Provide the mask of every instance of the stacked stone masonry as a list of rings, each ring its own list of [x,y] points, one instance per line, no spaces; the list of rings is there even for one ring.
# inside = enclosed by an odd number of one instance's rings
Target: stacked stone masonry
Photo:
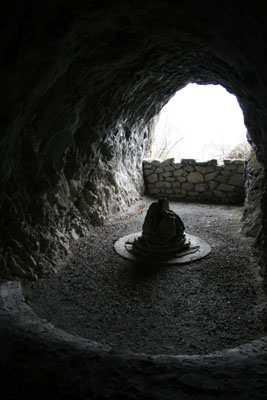
[[[155,197],[165,197],[171,200],[197,201],[210,203],[233,204],[243,204],[245,196],[244,187],[244,161],[239,159],[233,160],[224,160],[224,165],[218,165],[217,160],[212,160],[204,162],[198,162],[192,159],[182,159],[180,163],[175,163],[173,158],[162,161],[145,159],[143,162],[143,171],[146,190],[146,194]]]

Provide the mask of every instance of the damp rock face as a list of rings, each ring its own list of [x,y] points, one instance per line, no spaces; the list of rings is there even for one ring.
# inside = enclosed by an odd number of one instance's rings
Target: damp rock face
[[[0,207],[1,256],[0,263],[1,276],[9,279],[16,277],[34,279],[54,271],[57,264],[68,251],[70,243],[96,224],[101,224],[107,216],[125,208],[139,197],[143,190],[142,159],[150,139],[150,129],[154,117],[172,96],[189,82],[204,84],[220,84],[236,95],[243,110],[245,122],[256,149],[257,156],[265,169],[267,164],[267,94],[266,52],[264,51],[267,35],[264,7],[250,3],[222,4],[214,1],[177,3],[170,1],[123,2],[115,0],[111,3],[78,1],[73,2],[45,0],[34,3],[27,2],[7,3],[1,13],[1,75]],[[261,206],[262,215],[261,246],[266,249],[267,228],[267,216],[264,179]],[[192,172],[188,185],[198,185],[198,191],[202,192],[204,182],[200,178],[201,171]],[[167,181],[164,186],[167,190],[172,183]],[[151,184],[155,183],[155,177],[150,176]]]
[[[262,196],[262,188],[264,184],[264,171],[262,167],[257,160],[256,157],[255,151],[252,149],[248,155],[245,164],[245,172],[246,184],[245,188],[246,192],[246,200],[244,205],[243,220],[243,228],[242,230],[245,235],[250,236],[256,238],[260,234],[262,218],[262,210],[261,206]]]

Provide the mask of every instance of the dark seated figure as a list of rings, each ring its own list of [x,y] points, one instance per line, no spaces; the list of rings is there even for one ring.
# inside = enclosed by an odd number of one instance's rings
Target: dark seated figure
[[[159,199],[157,203],[152,203],[150,206],[145,219],[142,230],[142,235],[136,239],[132,244],[131,252],[142,257],[159,257],[164,259],[168,259],[182,256],[184,251],[188,250],[190,246],[190,242],[186,238],[184,225],[180,217],[176,213],[169,209],[169,204],[167,200],[163,199]]]
[[[142,230],[144,239],[153,240],[157,242],[168,242],[172,240],[176,240],[178,238],[182,238],[184,235],[185,228],[183,223],[179,216],[169,209],[169,204],[167,200],[163,199],[159,199],[157,203],[152,203],[150,206],[145,219]]]

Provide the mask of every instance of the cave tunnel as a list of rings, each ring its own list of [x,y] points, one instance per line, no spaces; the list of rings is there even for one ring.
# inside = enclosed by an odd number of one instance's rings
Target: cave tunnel
[[[10,1],[1,12],[1,144],[1,199],[1,242],[0,275],[3,286],[1,304],[1,385],[8,399],[23,391],[31,399],[38,393],[39,398],[73,398],[172,399],[228,398],[257,399],[266,396],[266,338],[235,350],[204,356],[166,356],[126,355],[110,352],[83,339],[64,335],[40,320],[37,325],[31,312],[12,298],[19,280],[34,280],[55,274],[58,265],[67,255],[74,237],[85,237],[89,230],[104,223],[106,218],[128,208],[142,196],[144,190],[142,163],[149,142],[153,118],[178,90],[190,83],[222,85],[238,99],[256,156],[264,171],[267,166],[267,124],[266,29],[264,6],[249,2],[141,1],[124,1],[40,1]],[[259,183],[261,195],[260,208],[261,221],[255,244],[260,255],[264,280],[266,273],[266,180],[264,172]]]

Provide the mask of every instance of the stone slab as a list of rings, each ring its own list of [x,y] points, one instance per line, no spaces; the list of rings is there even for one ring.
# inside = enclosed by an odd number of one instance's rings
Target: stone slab
[[[193,253],[184,255],[184,256],[163,261],[151,258],[152,259],[141,259],[137,257],[131,253],[126,249],[126,242],[131,241],[141,236],[143,232],[136,232],[138,233],[133,233],[125,236],[119,239],[115,242],[114,247],[115,251],[122,257],[134,262],[147,264],[147,263],[151,264],[152,263],[157,265],[160,264],[164,265],[183,264],[189,263],[195,261],[204,257],[208,255],[211,251],[211,246],[207,242],[200,238],[196,236],[186,233],[187,240],[190,240],[192,247],[199,246],[199,249]]]

